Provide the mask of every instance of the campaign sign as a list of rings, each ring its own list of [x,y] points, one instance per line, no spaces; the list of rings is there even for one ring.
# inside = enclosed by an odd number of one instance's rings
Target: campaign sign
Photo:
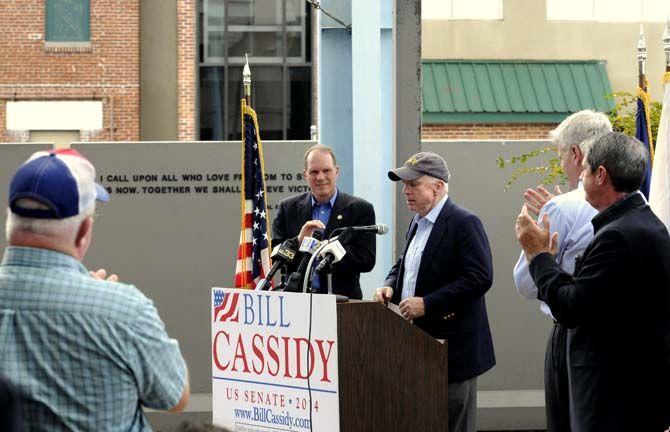
[[[313,431],[339,431],[338,368],[336,306],[335,296],[219,288],[212,288],[212,369],[213,423],[238,432]],[[312,319],[310,335],[310,311]]]

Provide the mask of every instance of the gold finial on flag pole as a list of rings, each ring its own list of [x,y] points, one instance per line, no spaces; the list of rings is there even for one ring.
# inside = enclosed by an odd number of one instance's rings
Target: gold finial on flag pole
[[[247,54],[245,53],[246,62],[243,69],[243,78],[244,96],[248,105],[251,106],[251,74]]]

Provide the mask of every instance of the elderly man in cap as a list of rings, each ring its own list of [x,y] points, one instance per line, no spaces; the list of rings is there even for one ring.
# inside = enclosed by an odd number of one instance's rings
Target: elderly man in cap
[[[412,156],[403,166],[388,172],[389,179],[403,182],[403,190],[409,209],[417,213],[409,226],[403,254],[389,272],[383,287],[377,289],[374,296],[377,301],[397,303],[404,317],[437,339],[448,339],[448,395],[448,431],[476,431],[476,387],[477,377],[493,367],[495,360],[484,296],[493,283],[492,259],[488,240],[482,224],[478,217],[468,210],[454,203],[448,196],[449,171],[443,157],[431,152],[421,152]]]
[[[109,197],[106,191],[94,182],[95,170],[91,163],[74,150],[59,150],[51,152],[37,152],[17,170],[10,185],[6,227],[8,245],[0,267],[0,374],[10,379],[20,392],[24,430],[64,431],[75,430],[113,430],[134,431],[151,430],[141,406],[164,410],[181,411],[188,402],[189,390],[186,366],[176,341],[169,338],[152,302],[133,286],[119,283],[115,275],[107,276],[105,271],[89,272],[81,263],[91,243],[96,200],[107,201]]]

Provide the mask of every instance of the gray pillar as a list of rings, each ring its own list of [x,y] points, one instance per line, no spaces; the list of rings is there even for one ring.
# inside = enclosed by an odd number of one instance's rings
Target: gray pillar
[[[402,164],[413,154],[420,150],[421,134],[421,0],[394,0],[395,13],[393,27],[393,141],[395,157],[395,166]],[[395,257],[404,243],[404,236],[410,220],[413,215],[408,211],[403,197],[401,183],[396,186],[395,226],[396,230]]]

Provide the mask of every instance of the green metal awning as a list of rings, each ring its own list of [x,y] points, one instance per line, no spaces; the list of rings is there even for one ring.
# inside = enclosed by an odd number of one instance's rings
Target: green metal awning
[[[558,123],[570,114],[585,109],[607,112],[614,108],[614,101],[605,97],[612,92],[604,61],[469,61],[423,60],[422,78],[423,123],[461,124],[466,123]]]

